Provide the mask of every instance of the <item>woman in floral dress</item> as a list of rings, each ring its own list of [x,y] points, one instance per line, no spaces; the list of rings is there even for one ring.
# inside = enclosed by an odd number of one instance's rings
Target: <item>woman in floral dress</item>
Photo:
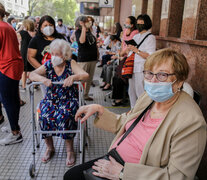
[[[42,82],[47,86],[47,90],[46,94],[44,98],[40,103],[40,115],[39,119],[41,130],[46,131],[53,130],[73,130],[77,129],[77,125],[75,121],[75,116],[76,112],[79,107],[78,100],[78,89],[72,82],[82,80],[87,81],[88,75],[85,71],[80,68],[74,60],[70,60],[71,52],[69,44],[65,40],[57,39],[52,42],[50,46],[51,54],[51,59],[30,74],[30,79],[34,81],[38,81]],[[73,146],[73,139],[75,135],[74,133],[72,134],[56,134],[65,140],[67,153],[66,165],[71,166],[75,164],[75,156]],[[51,134],[44,134],[43,137],[47,146],[47,148],[42,160],[43,163],[47,163],[53,156],[55,152],[52,136]],[[63,85],[52,84],[52,82],[63,82]]]

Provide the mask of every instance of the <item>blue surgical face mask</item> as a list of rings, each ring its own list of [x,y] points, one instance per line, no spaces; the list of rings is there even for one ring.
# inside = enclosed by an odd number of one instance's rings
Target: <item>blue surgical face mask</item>
[[[12,22],[12,27],[16,29],[16,22],[14,22],[13,24]]]
[[[144,88],[147,93],[151,99],[155,101],[156,102],[163,102],[168,100],[172,97],[173,97],[175,93],[173,93],[172,86],[173,84],[176,80],[173,82],[161,82],[155,83],[149,82],[145,80],[144,83]]]

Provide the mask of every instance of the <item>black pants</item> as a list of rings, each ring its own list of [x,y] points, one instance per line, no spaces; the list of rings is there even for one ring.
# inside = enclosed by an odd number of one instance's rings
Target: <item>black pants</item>
[[[90,161],[83,164],[78,165],[70,169],[64,174],[64,178],[62,179],[67,180],[85,180],[83,173],[83,171],[88,169],[92,167],[93,166],[95,161],[98,161],[96,160],[103,158],[101,157]]]
[[[18,122],[19,120],[20,105],[19,90],[19,82],[18,80],[14,80],[4,75],[0,72],[0,102],[4,105],[12,131],[19,131],[20,129]],[[2,109],[1,111],[0,109],[0,113],[2,113]],[[0,108],[1,109],[1,105]]]
[[[113,79],[112,88],[113,86],[112,90],[113,88],[112,95],[112,99],[123,99],[126,95],[127,83],[122,80],[122,79],[117,76],[114,76]]]
[[[108,61],[111,60],[112,55],[106,54],[108,55],[103,55],[102,58],[102,65],[107,64]]]

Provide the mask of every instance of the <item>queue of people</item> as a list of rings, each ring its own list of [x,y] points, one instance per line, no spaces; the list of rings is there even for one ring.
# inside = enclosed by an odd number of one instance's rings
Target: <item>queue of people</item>
[[[75,23],[76,29],[72,34],[63,23],[63,19],[58,19],[58,26],[52,17],[47,15],[33,18],[29,17],[23,21],[22,27],[17,31],[14,19],[9,19],[10,25],[4,21],[4,17],[10,15],[5,10],[4,6],[0,3],[0,40],[1,44],[0,50],[0,125],[5,121],[2,111],[2,104],[5,108],[12,132],[6,137],[0,140],[0,145],[9,145],[22,142],[23,138],[19,124],[20,101],[19,88],[19,82],[22,77],[22,87],[25,91],[28,77],[31,81],[38,81],[43,83],[44,96],[39,105],[39,124],[42,131],[57,130],[77,130],[77,120],[84,122],[93,114],[97,114],[94,124],[97,127],[116,134],[115,138],[112,142],[106,160],[101,157],[76,166],[68,170],[64,175],[64,179],[71,179],[82,180],[86,179],[86,174],[92,172],[91,176],[109,179],[133,180],[138,179],[157,179],[161,180],[172,179],[193,179],[199,165],[206,143],[206,123],[198,105],[184,90],[185,83],[189,73],[189,66],[184,55],[171,49],[163,49],[156,52],[156,42],[155,37],[150,31],[152,24],[150,17],[144,13],[137,17],[129,16],[125,19],[124,29],[117,21],[115,31],[111,34],[101,32],[100,28],[91,16],[79,16]],[[77,87],[73,85],[73,81],[81,81],[86,83],[84,96],[85,102],[94,100],[89,94],[98,60],[101,60],[99,67],[103,67],[101,76],[103,80],[101,87],[105,91],[112,89],[113,106],[123,105],[125,95],[129,94],[131,110],[123,114],[119,115],[111,112],[99,104],[92,104],[79,107]],[[67,156],[66,161],[66,167],[75,166],[76,158],[73,145],[74,134],[56,134],[65,140]],[[42,134],[46,145],[46,151],[41,160],[44,164],[49,162],[55,154],[53,139],[51,134]],[[56,85],[51,83],[62,81],[64,85]],[[126,70],[128,61],[131,67]],[[116,156],[110,152],[116,152]]]

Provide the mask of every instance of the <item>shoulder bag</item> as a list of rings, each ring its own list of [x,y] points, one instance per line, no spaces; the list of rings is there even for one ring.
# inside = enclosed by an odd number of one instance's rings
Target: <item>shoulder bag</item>
[[[133,53],[128,57],[126,58],[128,59],[126,59],[122,69],[122,77],[125,78],[132,78],[133,71],[134,65],[134,61],[135,53]],[[152,34],[150,33],[146,35],[143,39],[136,47],[139,48],[146,38],[150,35]]]

